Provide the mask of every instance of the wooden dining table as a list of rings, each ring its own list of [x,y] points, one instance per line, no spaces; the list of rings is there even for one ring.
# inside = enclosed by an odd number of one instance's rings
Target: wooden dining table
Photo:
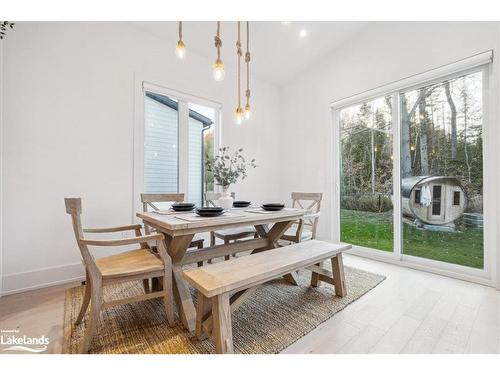
[[[242,252],[254,253],[277,248],[280,237],[289,229],[291,225],[310,212],[306,210],[288,208],[275,212],[265,211],[259,208],[251,208],[247,209],[233,209],[218,217],[201,217],[193,213],[171,212],[139,212],[135,214],[147,224],[165,235],[167,250],[172,260],[173,284],[173,291],[180,318],[185,327],[191,332],[195,331],[196,317],[196,311],[187,281],[183,277],[182,266]],[[187,250],[195,234],[239,227],[244,226],[254,226],[260,237],[198,249]],[[296,274],[288,274],[284,278],[291,283],[296,284]]]

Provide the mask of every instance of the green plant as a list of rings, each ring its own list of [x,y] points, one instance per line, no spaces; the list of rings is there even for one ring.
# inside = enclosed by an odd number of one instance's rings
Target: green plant
[[[219,155],[206,159],[206,165],[207,171],[212,172],[216,183],[226,189],[232,184],[236,183],[238,179],[244,180],[247,176],[247,168],[249,167],[256,168],[255,159],[253,159],[249,162],[246,162],[246,160],[242,154],[243,149],[241,148],[231,154],[229,147],[226,146],[219,149]]]

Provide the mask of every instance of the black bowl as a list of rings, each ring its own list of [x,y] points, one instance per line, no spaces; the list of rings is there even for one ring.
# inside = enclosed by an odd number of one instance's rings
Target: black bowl
[[[220,207],[213,207],[209,206],[211,207],[198,207],[197,206],[196,211],[209,212],[220,212],[224,211],[224,208]]]
[[[279,207],[283,208],[285,205],[281,203],[266,203],[261,205],[264,207]]]
[[[222,215],[224,213],[224,209],[220,207],[205,207],[201,208],[197,208],[195,211],[197,215],[204,217],[214,217]]]
[[[249,201],[234,201],[233,203],[233,207],[241,208],[242,207],[246,207],[250,206],[251,202]]]
[[[192,203],[175,203],[171,206],[174,211],[190,211],[194,209],[195,207],[196,206]]]
[[[264,209],[266,211],[280,211],[284,209],[284,205],[278,206],[268,206],[262,205],[262,209]]]

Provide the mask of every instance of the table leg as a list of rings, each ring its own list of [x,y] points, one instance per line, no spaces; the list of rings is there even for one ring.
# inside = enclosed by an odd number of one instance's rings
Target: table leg
[[[261,237],[269,239],[269,243],[268,247],[263,248],[254,250],[252,253],[254,253],[272,249],[279,247],[278,241],[281,237],[290,227],[295,221],[284,221],[275,223],[270,229],[267,225],[256,225],[255,227],[257,231]],[[294,285],[298,285],[298,276],[297,272],[293,272],[284,276],[285,280],[289,282]]]
[[[178,309],[179,315],[184,326],[191,332],[195,332],[196,320],[196,310],[190,293],[189,288],[184,279],[182,273],[182,269],[178,266],[173,266],[173,292],[176,305]]]
[[[181,321],[186,328],[191,332],[195,332],[196,320],[196,311],[189,288],[188,284],[183,276],[182,269],[182,260],[191,242],[194,235],[185,235],[177,237],[171,237],[165,234],[166,243],[167,247],[167,251],[172,260],[173,286],[173,291],[174,297]]]

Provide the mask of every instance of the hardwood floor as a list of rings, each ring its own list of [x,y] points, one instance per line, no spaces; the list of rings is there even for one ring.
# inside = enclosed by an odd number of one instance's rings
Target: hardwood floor
[[[282,352],[286,353],[500,353],[500,292],[488,287],[353,256],[345,256],[345,264],[385,275],[387,279],[376,288],[318,327]]]
[[[500,293],[492,288],[349,255],[345,255],[344,264],[388,276],[383,283],[286,349],[282,353],[500,353]],[[0,301],[0,329],[18,329],[21,334],[37,336],[44,334],[50,338],[48,353],[60,353],[62,341],[62,322],[64,310],[64,290],[72,285],[65,285],[3,297]]]

